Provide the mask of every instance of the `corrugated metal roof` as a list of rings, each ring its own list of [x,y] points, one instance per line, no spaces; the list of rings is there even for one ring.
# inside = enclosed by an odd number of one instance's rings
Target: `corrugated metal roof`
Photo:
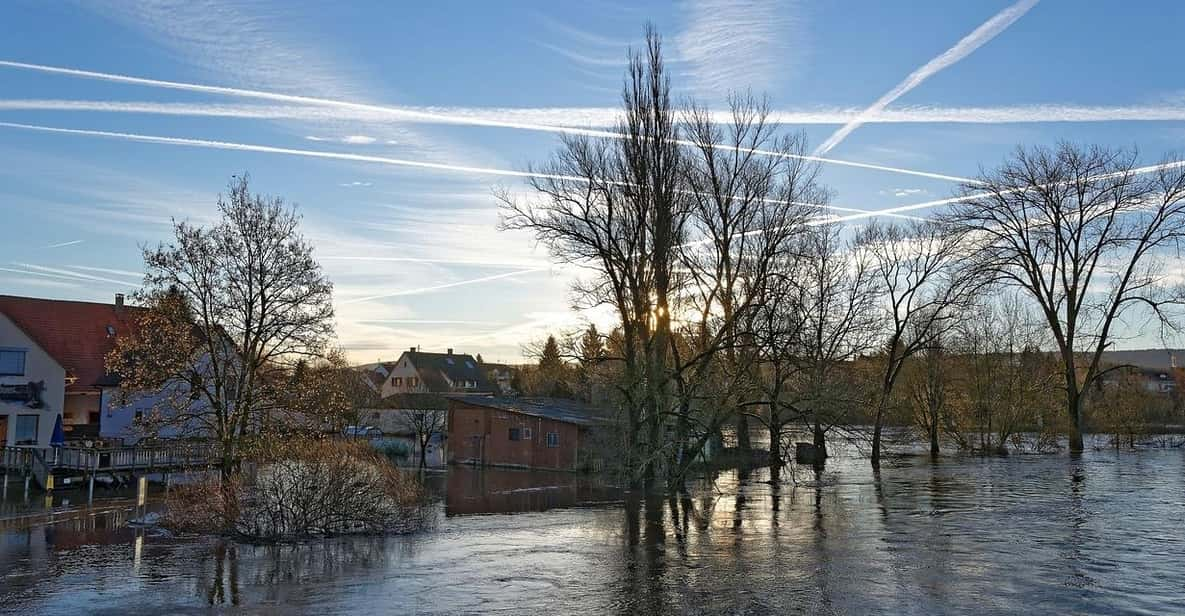
[[[455,395],[448,395],[447,399],[460,403],[550,419],[585,426],[599,425],[607,423],[611,420],[611,412],[576,401],[556,398],[518,398],[490,396],[486,397]]]

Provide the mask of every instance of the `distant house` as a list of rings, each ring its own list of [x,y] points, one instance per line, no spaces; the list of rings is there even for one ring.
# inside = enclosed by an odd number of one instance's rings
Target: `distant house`
[[[605,423],[605,413],[574,401],[544,398],[526,398],[447,396],[449,402],[448,431],[448,459],[450,463],[517,467],[538,469],[575,470],[580,469],[591,430]]]
[[[497,393],[501,395],[510,395],[515,393],[513,384],[519,370],[517,367],[506,364],[486,362],[479,364],[487,379],[487,381],[497,389]]]
[[[374,363],[361,365],[355,367],[364,377],[364,383],[376,394],[381,394],[383,386],[395,364],[394,362],[378,362]]]
[[[381,389],[381,397],[386,398],[396,394],[421,393],[443,394],[462,393],[495,393],[495,388],[489,382],[474,358],[467,354],[455,354],[451,348],[445,353],[422,352],[413,348],[404,352],[391,368]]]
[[[1147,350],[1113,351],[1103,352],[1102,363],[1109,366],[1126,365],[1133,367],[1127,373],[1137,378],[1147,392],[1162,394],[1173,394],[1181,383],[1185,383],[1185,369],[1178,365],[1177,357],[1185,357],[1183,350],[1164,350],[1151,349]],[[1109,375],[1104,381],[1115,381],[1115,376]]]

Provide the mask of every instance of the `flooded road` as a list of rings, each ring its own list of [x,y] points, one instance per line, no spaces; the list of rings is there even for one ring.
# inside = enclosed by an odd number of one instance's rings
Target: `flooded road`
[[[286,614],[393,613],[401,614],[532,613],[599,614],[732,613],[747,614],[1126,613],[1177,613],[1185,603],[1185,450],[1162,449],[1132,452],[1090,451],[1077,461],[1065,455],[899,460],[874,477],[865,460],[835,458],[822,476],[796,472],[797,483],[768,484],[768,473],[728,473],[698,483],[686,494],[644,499],[618,493],[575,476],[456,469],[428,480],[439,498],[436,528],[404,537],[332,539],[291,546],[251,546],[207,538],[173,537],[125,528],[130,502],[116,501],[46,517],[0,522],[0,611],[24,614],[159,614],[231,611]]]

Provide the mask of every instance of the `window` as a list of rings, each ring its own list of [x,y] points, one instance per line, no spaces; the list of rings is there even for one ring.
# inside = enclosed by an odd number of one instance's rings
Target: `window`
[[[15,445],[37,445],[38,441],[39,415],[18,415],[16,419],[15,428]]]
[[[0,376],[23,376],[25,373],[25,359],[26,353],[25,349],[9,348],[0,347]]]
[[[414,387],[418,386],[418,378],[416,377],[408,377],[407,380],[407,386],[410,387]]]
[[[521,430],[518,428],[510,428],[509,431],[509,437],[508,437],[510,441],[516,441],[521,440]]]
[[[402,386],[402,377],[392,377],[391,379],[391,383],[392,385],[397,387]]]
[[[528,440],[532,439],[532,432],[530,428],[522,428],[522,440]]]
[[[548,432],[546,436],[546,446],[549,448],[559,448],[559,436],[558,432]]]

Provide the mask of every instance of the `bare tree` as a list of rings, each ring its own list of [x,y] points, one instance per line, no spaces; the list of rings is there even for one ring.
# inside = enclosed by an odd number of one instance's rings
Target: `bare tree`
[[[849,409],[859,403],[860,393],[852,385],[850,366],[855,359],[872,349],[878,334],[876,309],[879,287],[869,254],[842,240],[842,227],[834,223],[814,225],[796,239],[793,262],[784,264],[771,288],[772,300],[763,306],[753,330],[762,350],[763,363],[762,381],[769,407],[768,424],[771,440],[771,463],[780,468],[783,462],[782,443],[785,428],[793,421],[804,421],[810,427],[820,463],[826,456],[826,434],[845,421]]]
[[[246,175],[231,180],[228,197],[217,202],[221,220],[209,229],[176,221],[173,242],[143,251],[147,270],[139,301],[148,309],[138,314],[138,325],[131,336],[122,337],[108,358],[108,369],[119,374],[128,397],[164,390],[168,395],[157,398],[151,429],[170,428],[178,434],[213,437],[221,447],[224,474],[229,474],[236,465],[246,438],[274,427],[273,420],[294,397],[289,388],[302,386],[294,378],[298,367],[323,356],[333,331],[332,286],[313,257],[312,248],[299,233],[300,217],[280,199],[251,194]]]
[[[931,456],[938,456],[940,452],[940,433],[946,414],[948,391],[950,387],[949,362],[945,347],[937,336],[919,355],[914,365],[914,370],[907,375],[909,399],[913,412],[915,422],[925,433],[927,437]]]
[[[446,428],[447,418],[447,411],[440,409],[409,409],[401,412],[399,422],[403,428],[412,433],[419,451],[419,465],[423,467],[427,466],[427,448],[434,435],[443,433]]]
[[[943,429],[957,441],[961,447],[986,453],[1007,453],[1009,444],[1021,430],[1036,428],[1042,435],[1056,427],[1048,411],[1057,372],[1042,349],[1049,338],[1042,323],[1034,318],[1021,298],[1014,293],[997,298],[994,294],[980,297],[967,308],[949,339],[956,356],[951,358],[950,377],[953,386],[947,397],[947,413],[942,418]],[[1044,437],[1036,443],[1041,447]]]
[[[678,443],[676,479],[726,421],[735,420],[738,445],[742,452],[750,451],[748,419],[760,389],[754,389],[754,371],[759,368],[760,354],[751,330],[762,304],[771,300],[768,288],[778,269],[793,261],[795,238],[803,232],[806,217],[829,198],[817,181],[818,165],[808,160],[805,138],[801,134],[779,136],[768,120],[768,105],[749,96],[732,96],[728,121],[716,121],[707,110],[692,106],[685,114],[689,146],[685,159],[685,187],[690,205],[686,226],[687,241],[680,248],[681,271],[686,281],[679,296],[682,344],[674,345],[676,391],[678,400],[676,434]]]
[[[859,232],[858,244],[872,255],[875,270],[882,292],[884,347],[879,380],[879,391],[874,406],[871,464],[876,469],[880,464],[884,418],[892,401],[896,382],[907,359],[925,349],[955,323],[959,313],[971,295],[975,282],[974,269],[955,267],[957,258],[962,255],[961,237],[956,228],[933,222],[919,222],[908,227],[897,225],[882,225],[874,222]]]
[[[637,453],[658,451],[663,432],[662,418],[670,403],[669,355],[671,342],[671,300],[676,282],[677,248],[681,241],[687,199],[678,186],[681,181],[679,131],[669,92],[670,88],[663,61],[660,36],[651,28],[647,30],[645,51],[631,58],[623,94],[624,118],[616,129],[616,138],[565,137],[560,151],[531,183],[542,203],[522,203],[504,194],[503,228],[530,230],[550,249],[554,258],[589,269],[590,275],[576,288],[578,305],[608,304],[614,308],[621,322],[624,377],[619,385],[627,422],[626,467],[633,482],[649,483],[655,476],[660,458]]]
[[[1172,288],[1166,258],[1178,257],[1185,229],[1185,167],[1176,164],[1136,168],[1136,152],[1062,144],[1054,148],[1017,149],[1012,158],[965,189],[965,200],[954,205],[948,219],[973,241],[977,264],[996,282],[1022,290],[1035,302],[1047,323],[1060,357],[1066,412],[1070,420],[1070,450],[1077,453],[1083,450],[1084,392],[1109,370],[1102,365],[1102,354],[1122,333],[1118,328],[1155,321],[1166,330],[1178,330],[1185,294],[1179,284]]]

